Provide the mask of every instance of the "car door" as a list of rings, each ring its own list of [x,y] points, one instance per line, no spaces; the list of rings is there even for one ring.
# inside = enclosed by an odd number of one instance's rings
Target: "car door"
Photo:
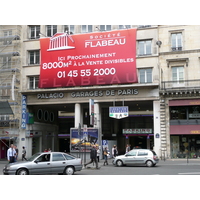
[[[137,155],[136,158],[136,163],[139,164],[144,164],[146,162],[148,155],[148,151],[144,150],[139,150]]]
[[[50,166],[50,159],[51,155],[50,153],[46,153],[41,155],[33,162],[31,170],[31,174],[49,174],[51,173]]]
[[[136,150],[133,150],[129,151],[126,155],[125,153],[124,164],[135,164],[135,160],[137,152]]]
[[[57,152],[59,153],[54,152],[56,153],[52,153],[52,157],[51,168],[51,172],[54,173],[63,173],[64,170],[66,165],[66,160],[63,155],[64,154]]]

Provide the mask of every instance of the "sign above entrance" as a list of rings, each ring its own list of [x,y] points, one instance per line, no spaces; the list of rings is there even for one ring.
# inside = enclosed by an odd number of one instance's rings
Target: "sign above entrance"
[[[123,129],[123,134],[152,134],[152,129]]]
[[[136,29],[130,29],[126,30],[117,30],[105,32],[97,32],[73,35],[69,35],[66,33],[57,33],[51,37],[40,38],[41,58],[39,88],[47,88],[70,87],[78,86],[101,85],[129,83],[137,83],[138,81],[136,69]]]
[[[120,119],[127,117],[128,117],[128,106],[123,106],[119,107],[109,107],[109,116],[113,118]]]

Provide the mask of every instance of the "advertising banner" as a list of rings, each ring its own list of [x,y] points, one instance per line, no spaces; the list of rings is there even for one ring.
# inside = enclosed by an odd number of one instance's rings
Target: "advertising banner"
[[[70,133],[70,152],[85,152],[90,152],[91,146],[92,145],[99,146],[98,135],[98,129],[92,128],[87,128],[87,133],[86,131],[85,133],[83,128],[81,128],[81,132],[79,136],[78,131],[78,129],[76,128],[71,128]]]
[[[39,88],[71,87],[78,86],[100,85],[111,84],[132,83],[136,83],[138,82],[136,70],[136,29],[129,29],[125,30],[118,30],[106,32],[96,32],[84,34],[70,35],[66,33],[58,33],[50,38],[40,38],[41,58]]]

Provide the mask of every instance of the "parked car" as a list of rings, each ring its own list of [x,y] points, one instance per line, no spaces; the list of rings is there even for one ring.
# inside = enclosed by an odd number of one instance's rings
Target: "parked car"
[[[81,171],[82,169],[82,162],[81,158],[77,158],[71,155],[65,153],[59,152],[43,152],[41,153],[37,153],[35,154],[30,158],[26,161],[22,161],[8,164],[4,166],[3,173],[5,175],[22,175],[41,174],[61,174],[72,175],[77,171]]]
[[[124,165],[145,165],[149,167],[155,166],[159,161],[158,157],[154,151],[146,149],[134,149],[123,155],[121,155],[114,158],[113,164],[119,167],[123,166]]]

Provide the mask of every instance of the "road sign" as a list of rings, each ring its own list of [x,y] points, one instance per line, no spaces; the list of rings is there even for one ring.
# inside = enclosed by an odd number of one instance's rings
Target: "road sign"
[[[113,118],[119,119],[123,118],[128,117],[128,106],[123,106],[119,107],[109,107],[109,116]]]

